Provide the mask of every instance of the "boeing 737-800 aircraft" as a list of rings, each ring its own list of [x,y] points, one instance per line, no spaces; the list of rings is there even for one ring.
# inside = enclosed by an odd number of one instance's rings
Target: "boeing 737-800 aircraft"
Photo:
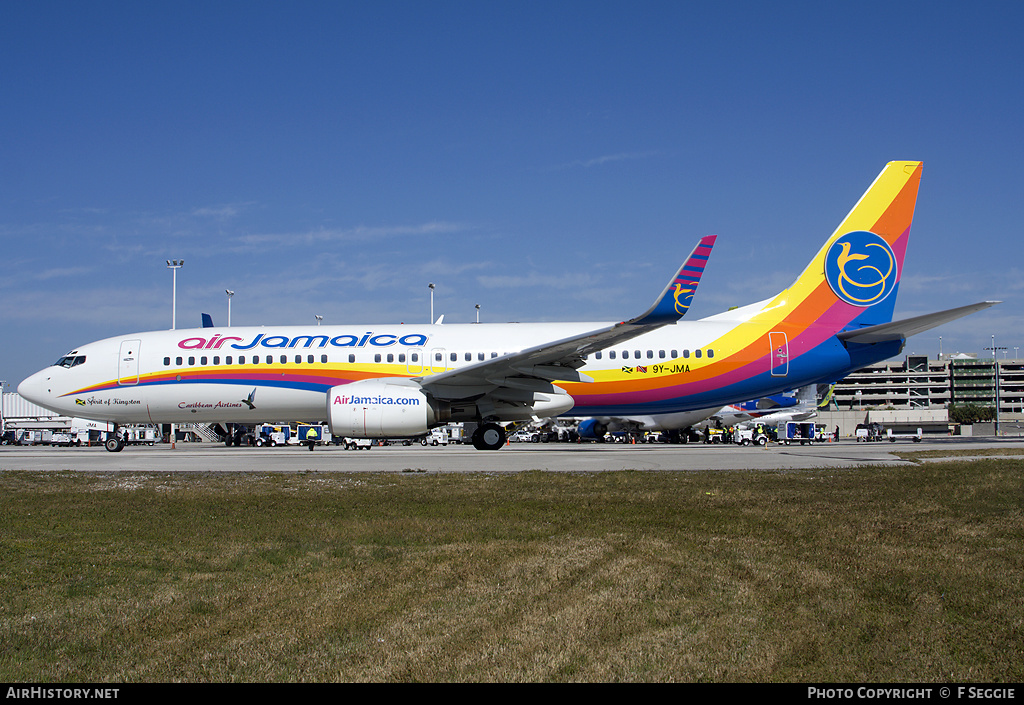
[[[499,449],[506,439],[502,422],[552,416],[627,416],[681,413],[764,397],[809,384],[834,382],[853,370],[900,353],[907,337],[992,305],[989,301],[895,322],[891,321],[922,170],[921,162],[890,162],[790,287],[770,299],[693,322],[682,322],[716,237],[703,237],[647,313],[622,323],[569,323],[206,328],[129,334],[84,345],[22,382],[17,391],[28,400],[60,413],[121,424],[195,422],[250,424],[265,421],[327,422],[333,435],[365,437],[408,437],[450,421],[478,422],[472,441],[478,449]],[[122,449],[115,439],[107,449]]]

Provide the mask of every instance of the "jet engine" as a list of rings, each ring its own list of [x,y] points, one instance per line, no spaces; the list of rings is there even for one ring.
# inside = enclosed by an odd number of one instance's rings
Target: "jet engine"
[[[593,440],[599,440],[603,439],[608,430],[607,425],[595,418],[588,418],[579,423],[577,429],[578,434],[582,438]]]
[[[327,397],[327,416],[331,433],[336,436],[375,438],[413,436],[423,434],[433,425],[439,422],[437,409],[432,401],[420,387],[396,380],[377,378],[332,387]]]

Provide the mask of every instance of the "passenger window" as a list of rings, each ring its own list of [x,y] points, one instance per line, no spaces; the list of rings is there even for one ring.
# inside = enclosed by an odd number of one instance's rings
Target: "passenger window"
[[[685,349],[683,351],[683,355],[682,355],[684,359],[688,359],[690,356],[690,351]]]
[[[208,359],[205,355],[200,358],[200,364],[204,366],[208,364]]]
[[[355,363],[357,357],[353,354],[349,354],[348,359],[349,363]]]
[[[170,357],[164,357],[163,362],[164,366],[169,366],[170,364]]]
[[[708,349],[707,352],[707,356],[708,358],[712,358],[714,357],[714,353],[713,349]]]
[[[176,362],[174,363],[178,366],[181,366],[183,363],[183,358],[179,356],[180,357],[176,357]]]
[[[702,351],[699,349],[698,349],[694,351],[694,354],[696,358],[701,358],[702,356]]]
[[[326,354],[322,354],[321,357],[321,363],[327,363],[328,359],[328,357]]]

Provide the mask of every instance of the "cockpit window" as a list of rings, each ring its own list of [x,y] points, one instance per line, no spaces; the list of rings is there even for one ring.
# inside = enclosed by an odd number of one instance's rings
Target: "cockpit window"
[[[65,368],[69,368],[84,364],[86,360],[86,356],[80,355],[69,355],[61,358],[53,365],[60,366]]]

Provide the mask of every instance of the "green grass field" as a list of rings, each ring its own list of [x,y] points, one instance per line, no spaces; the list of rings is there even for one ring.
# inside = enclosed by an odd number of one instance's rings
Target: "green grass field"
[[[1020,682],[1024,677],[1024,580],[1021,459],[993,459],[898,468],[775,472],[626,472],[587,474],[151,474],[1,473],[0,483],[0,681],[615,681]]]

